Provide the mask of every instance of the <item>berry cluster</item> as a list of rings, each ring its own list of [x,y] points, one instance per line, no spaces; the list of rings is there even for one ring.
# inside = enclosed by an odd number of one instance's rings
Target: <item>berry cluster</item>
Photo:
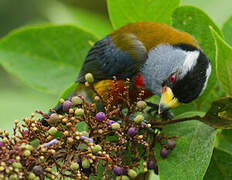
[[[16,120],[11,138],[7,131],[0,131],[0,180],[7,177],[11,180],[24,179],[43,179],[46,177],[52,179],[60,179],[64,178],[79,179],[85,179],[101,177],[105,179],[111,179],[116,176],[124,180],[135,178],[139,173],[153,170],[158,175],[158,170],[157,161],[154,152],[154,145],[161,142],[162,148],[159,155],[165,158],[168,156],[168,151],[174,148],[176,144],[173,138],[167,138],[161,134],[159,130],[152,126],[149,120],[144,118],[146,104],[143,100],[143,90],[139,93],[136,102],[130,102],[129,97],[129,80],[126,81],[123,93],[117,89],[117,84],[114,79],[115,88],[118,95],[119,103],[115,104],[115,95],[108,94],[104,101],[102,97],[93,90],[95,94],[94,101],[101,101],[105,108],[100,111],[94,102],[87,102],[83,96],[75,96],[68,100],[60,100],[64,114],[59,114],[53,109],[47,115],[38,110],[37,112],[45,118],[49,126],[43,126],[40,120],[35,118],[33,113],[30,118],[23,119],[23,123],[21,127]],[[93,78],[92,74],[86,74],[86,86],[92,89]]]

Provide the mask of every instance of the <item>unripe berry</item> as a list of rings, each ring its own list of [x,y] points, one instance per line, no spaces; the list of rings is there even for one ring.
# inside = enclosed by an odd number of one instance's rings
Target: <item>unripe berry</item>
[[[57,122],[59,117],[57,113],[53,113],[51,114],[49,119],[50,123],[56,123]]]
[[[63,111],[67,113],[69,112],[69,110],[72,106],[72,105],[71,101],[67,100],[62,104]]]
[[[134,127],[132,127],[128,129],[127,135],[130,137],[132,137],[138,134],[138,129]]]
[[[48,131],[49,134],[53,136],[57,133],[57,129],[55,127],[51,127]]]
[[[75,115],[78,116],[82,116],[84,114],[84,110],[81,108],[77,108],[75,111]]]
[[[144,116],[142,115],[137,115],[134,120],[135,122],[135,123],[139,124],[144,120]]]
[[[94,99],[95,101],[99,101],[100,99],[100,97],[99,96],[95,96]]]
[[[176,144],[176,142],[172,140],[169,140],[168,138],[167,143],[168,148],[173,149],[175,148]]]
[[[164,158],[167,158],[168,154],[168,151],[165,147],[161,149],[160,152],[160,156]]]
[[[81,134],[82,136],[89,137],[89,133],[86,131],[82,131]]]
[[[137,172],[132,169],[129,169],[128,171],[128,175],[132,178],[138,177],[137,176]]]
[[[145,109],[147,104],[145,101],[138,101],[137,103],[137,107],[141,109]]]
[[[90,163],[88,159],[84,159],[82,162],[82,166],[85,170],[86,169],[90,167]]]
[[[99,145],[95,145],[92,150],[93,150],[93,153],[96,153],[102,150],[102,147]]]
[[[93,73],[87,73],[85,76],[85,80],[89,83],[93,83],[94,82],[94,78],[92,74]]]
[[[120,124],[118,123],[113,123],[111,126],[112,129],[115,130],[119,130],[120,128]]]
[[[32,170],[33,172],[36,176],[40,176],[43,175],[44,171],[44,169],[40,166],[34,166]]]
[[[10,175],[9,180],[18,180],[18,178],[16,174],[12,175]]]
[[[129,177],[124,175],[123,175],[121,179],[124,180],[129,180]]]
[[[81,98],[77,96],[73,96],[71,99],[71,101],[73,105],[77,105],[82,104],[82,99]]]
[[[98,112],[96,115],[96,120],[99,122],[103,121],[104,119],[105,121],[106,116],[104,112]]]
[[[29,180],[33,180],[37,177],[36,176],[34,173],[30,172],[28,178]]]
[[[121,176],[123,173],[123,168],[118,166],[117,166],[113,169],[113,173],[114,172],[116,176]]]
[[[70,168],[70,169],[74,171],[78,169],[79,169],[79,164],[74,162],[72,162]]]
[[[19,162],[15,162],[11,165],[15,168],[20,169],[22,168],[22,164]]]
[[[24,156],[30,156],[31,155],[31,151],[29,150],[25,150],[24,152]]]

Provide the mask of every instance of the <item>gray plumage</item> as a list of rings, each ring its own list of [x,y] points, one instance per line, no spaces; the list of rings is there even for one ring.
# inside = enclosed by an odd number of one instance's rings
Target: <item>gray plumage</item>
[[[160,95],[162,91],[162,83],[173,73],[178,72],[182,72],[183,65],[185,61],[187,55],[186,51],[183,50],[179,48],[177,48],[167,44],[162,44],[153,49],[149,51],[147,60],[142,69],[141,72],[144,78],[146,88],[154,94]]]

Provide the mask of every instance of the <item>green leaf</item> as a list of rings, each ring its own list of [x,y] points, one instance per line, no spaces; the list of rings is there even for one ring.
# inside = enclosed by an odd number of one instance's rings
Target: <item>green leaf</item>
[[[231,17],[224,23],[226,24],[224,24],[222,29],[225,41],[231,45],[232,47],[232,32],[231,34],[232,30],[232,17]]]
[[[201,121],[215,128],[228,129],[232,129],[232,98],[230,97],[226,98],[222,98],[213,102],[210,108],[204,117]]]
[[[227,153],[232,155],[232,130],[224,129],[226,130],[220,130],[220,132],[218,132],[216,138],[215,143],[215,147],[218,149],[222,150]]]
[[[216,148],[215,147],[213,154],[209,167],[205,175],[204,180],[231,180],[232,178],[232,159],[232,155],[220,150]]]
[[[173,14],[173,26],[178,29],[182,31],[188,32],[189,34],[193,35],[199,44],[203,51],[209,58],[212,64],[212,72],[210,77],[208,83],[207,87],[203,94],[199,99],[198,97],[198,103],[202,103],[209,94],[209,93],[214,87],[216,83],[216,64],[215,60],[216,54],[216,49],[214,39],[209,27],[210,26],[214,28],[221,36],[222,34],[220,30],[212,20],[208,17],[206,13],[199,9],[191,6],[183,6],[176,9]]]
[[[163,23],[167,24],[171,24],[171,15],[174,9],[179,6],[180,0],[166,0],[165,3],[161,0],[112,0],[108,0],[107,3],[108,5],[108,9],[111,21],[112,24],[115,29],[132,22],[141,21],[154,21]]]
[[[88,43],[96,41],[95,37],[89,33],[82,30],[74,26],[66,25],[57,26],[47,25],[48,26],[30,27],[24,28],[11,33],[0,42],[0,62],[7,71],[15,75],[25,82],[29,85],[37,89],[56,94],[60,94],[67,86],[74,82],[87,53],[92,46]]]
[[[156,146],[156,153],[159,171],[160,180],[165,180],[169,179],[174,180],[179,180],[202,179],[205,173],[210,162],[210,160],[213,150],[214,140],[215,134],[215,130],[212,128],[199,121],[187,121],[179,123],[172,124],[165,127],[162,132],[167,136],[179,136],[176,140],[177,144],[173,151],[169,151],[169,155],[166,159],[160,158],[159,152],[161,148],[160,146]],[[181,118],[193,116],[198,115],[202,116],[205,113],[197,112],[189,112],[181,115],[176,118]]]
[[[231,47],[218,35],[216,31],[212,29],[212,33],[214,36],[216,43],[216,69],[217,77],[226,93],[230,95],[232,95],[232,55],[232,47]]]
[[[112,31],[112,27],[109,20],[107,16],[103,16],[102,14],[86,9],[75,6],[68,5],[68,3],[62,3],[57,1],[55,2],[51,2],[54,4],[50,5],[54,7],[55,8],[49,8],[45,7],[46,15],[47,15],[49,20],[54,23],[68,23],[78,25],[78,26],[83,28],[94,34],[100,38],[103,37]]]
[[[88,126],[86,122],[84,121],[80,121],[82,122],[77,123],[77,131],[81,132],[84,131],[88,131]]]
[[[78,83],[75,82],[73,83],[62,93],[58,99],[58,103],[59,105],[59,100],[63,98],[64,99],[68,99],[68,98],[71,94],[76,88],[78,84]]]
[[[102,160],[100,160],[98,164],[97,173],[97,175],[96,180],[101,180],[102,179],[105,168],[102,164]]]

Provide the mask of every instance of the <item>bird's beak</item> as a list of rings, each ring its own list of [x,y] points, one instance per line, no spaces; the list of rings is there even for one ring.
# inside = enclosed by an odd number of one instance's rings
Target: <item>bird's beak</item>
[[[160,101],[158,113],[161,114],[171,108],[174,108],[180,105],[180,103],[176,97],[174,96],[172,91],[169,87],[165,86],[164,88],[163,86],[162,92],[161,99]]]

